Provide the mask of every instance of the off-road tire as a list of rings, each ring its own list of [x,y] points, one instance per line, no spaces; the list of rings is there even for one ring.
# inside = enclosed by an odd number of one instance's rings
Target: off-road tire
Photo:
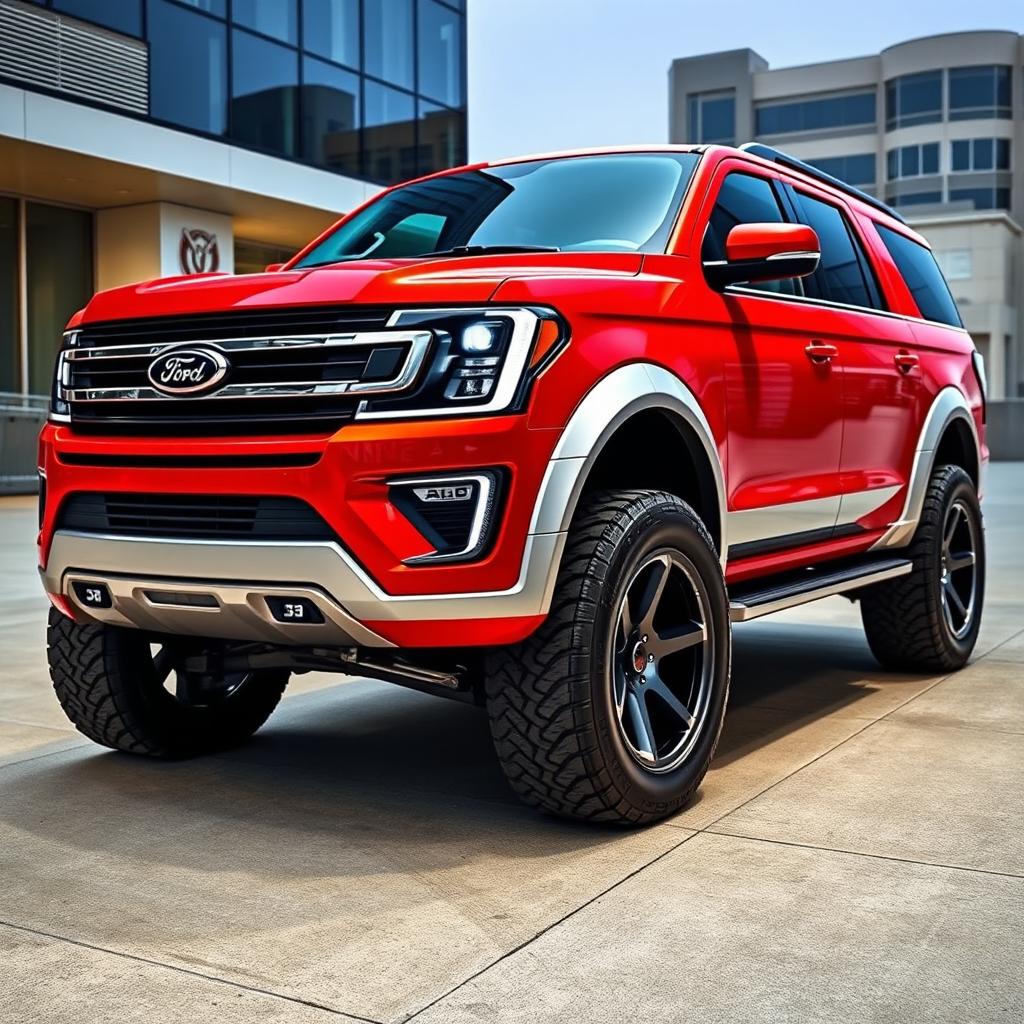
[[[982,516],[974,483],[962,467],[947,465],[936,468],[929,484],[920,521],[906,555],[914,562],[912,573],[867,588],[861,595],[861,615],[870,649],[882,665],[893,670],[936,673],[957,670],[967,662],[974,648],[980,627],[985,581],[985,555]],[[958,500],[977,523],[977,593],[971,629],[958,640],[944,618],[941,600],[942,532],[947,510]]]
[[[655,491],[615,490],[589,495],[575,515],[548,617],[534,634],[518,645],[492,650],[486,664],[486,700],[494,745],[510,786],[525,802],[560,816],[625,825],[637,825],[654,821],[680,810],[693,795],[707,771],[719,738],[727,699],[730,673],[731,641],[728,601],[718,555],[708,531],[692,508],[674,495]],[[639,766],[624,747],[614,715],[608,672],[610,627],[633,568],[661,544],[679,550],[697,570],[709,596],[713,634],[714,670],[708,711],[698,741],[684,762],[670,772],[656,775]]]
[[[188,706],[181,703],[157,682],[147,636],[139,631],[103,625],[78,623],[51,609],[47,631],[49,668],[54,688],[64,712],[79,731],[98,744],[126,752],[165,758],[178,758],[229,748],[246,741],[267,719],[278,703],[290,676],[286,671],[262,671],[251,675],[237,691],[208,706]]]

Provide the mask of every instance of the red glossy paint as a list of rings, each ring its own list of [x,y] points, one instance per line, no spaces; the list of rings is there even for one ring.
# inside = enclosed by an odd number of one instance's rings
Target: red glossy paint
[[[571,414],[592,387],[617,367],[642,360],[668,369],[693,393],[710,426],[724,472],[728,511],[744,511],[898,485],[898,494],[862,522],[867,533],[728,563],[731,582],[866,550],[899,513],[925,414],[938,390],[950,384],[964,392],[982,438],[981,396],[971,368],[972,341],[964,331],[925,322],[874,228],[876,222],[917,239],[913,232],[884,213],[806,175],[725,147],[708,147],[700,158],[665,254],[563,252],[406,260],[370,260],[308,270],[284,269],[250,276],[200,275],[123,287],[97,295],[71,324],[208,312],[353,304],[394,307],[533,305],[555,309],[571,329],[570,342],[534,384],[524,413],[489,417],[350,423],[332,436],[157,438],[85,436],[66,425],[49,424],[41,434],[40,463],[47,476],[47,498],[40,537],[40,563],[46,563],[58,506],[72,492],[89,490],[291,495],[313,504],[381,589],[393,595],[446,594],[509,589],[518,579],[530,520],[548,461]],[[701,270],[701,241],[724,177],[737,170],[778,182],[839,208],[866,251],[889,312],[881,313],[755,291],[722,293],[710,287]],[[465,565],[405,566],[402,561],[431,547],[386,497],[388,476],[504,466],[510,483],[495,541],[485,559]],[[314,466],[290,469],[115,469],[66,464],[65,455],[245,454],[312,452],[321,456]],[[532,618],[418,623],[368,622],[391,640],[405,646],[511,642],[527,636],[541,620]],[[818,246],[815,232],[798,224],[732,232],[728,256],[744,258]],[[909,370],[896,364],[898,354],[919,357]]]
[[[785,254],[799,252],[817,252],[819,248],[818,237],[812,228],[798,224],[760,224],[738,224],[729,233],[726,243],[726,258],[731,261],[765,260]]]

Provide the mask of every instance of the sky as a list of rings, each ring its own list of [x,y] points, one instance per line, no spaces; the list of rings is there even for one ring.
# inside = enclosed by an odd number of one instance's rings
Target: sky
[[[756,50],[774,68],[875,53],[886,46],[923,35],[972,29],[1008,29],[1024,33],[1024,0],[799,0],[468,0],[469,156],[472,161],[587,146],[667,142],[668,126],[668,67],[675,57],[746,47]]]

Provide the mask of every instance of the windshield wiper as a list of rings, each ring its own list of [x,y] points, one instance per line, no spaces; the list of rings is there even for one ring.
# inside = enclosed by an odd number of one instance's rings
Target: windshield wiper
[[[559,247],[553,246],[498,244],[490,245],[464,245],[418,254],[415,258],[437,257],[444,256],[471,256],[491,254],[524,253],[547,253],[560,252]]]

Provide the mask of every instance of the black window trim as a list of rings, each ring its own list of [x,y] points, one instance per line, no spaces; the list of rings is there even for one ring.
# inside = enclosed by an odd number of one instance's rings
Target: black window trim
[[[821,195],[813,195],[806,189],[795,188],[787,183],[785,187],[792,195],[793,204],[799,216],[798,223],[808,224],[808,219],[801,203],[801,196],[805,195],[810,199],[820,202],[835,209],[842,221],[855,254],[865,289],[869,297],[876,304],[868,306],[850,303],[842,303],[830,297],[830,290],[821,264],[813,276],[817,279],[824,298],[831,302],[873,312],[877,311],[888,312],[888,303],[874,268],[871,264],[867,245],[855,230],[846,209],[834,201]]]
[[[810,304],[832,309],[843,309],[899,319],[922,320],[922,316],[914,317],[888,309],[888,302],[873,266],[869,265],[881,305],[877,308],[842,302],[819,295],[791,294],[767,291],[738,284],[730,284],[723,289],[723,293],[744,297],[754,297],[786,302],[793,301]],[[786,179],[767,176],[759,168],[752,165],[734,166],[730,165],[718,185],[714,200],[708,208],[704,229],[700,234],[701,246],[710,226],[710,218],[725,179],[732,173],[740,173],[759,178],[768,182],[776,196],[785,223],[802,223],[798,216],[795,204],[788,192],[795,191],[792,183]],[[854,247],[858,254],[858,260],[865,259],[870,260],[867,247],[857,234],[853,234]],[[801,282],[814,281],[816,291],[820,289],[817,272]],[[849,232],[852,227],[842,208],[837,206]],[[823,199],[823,201],[836,205],[835,200]]]

